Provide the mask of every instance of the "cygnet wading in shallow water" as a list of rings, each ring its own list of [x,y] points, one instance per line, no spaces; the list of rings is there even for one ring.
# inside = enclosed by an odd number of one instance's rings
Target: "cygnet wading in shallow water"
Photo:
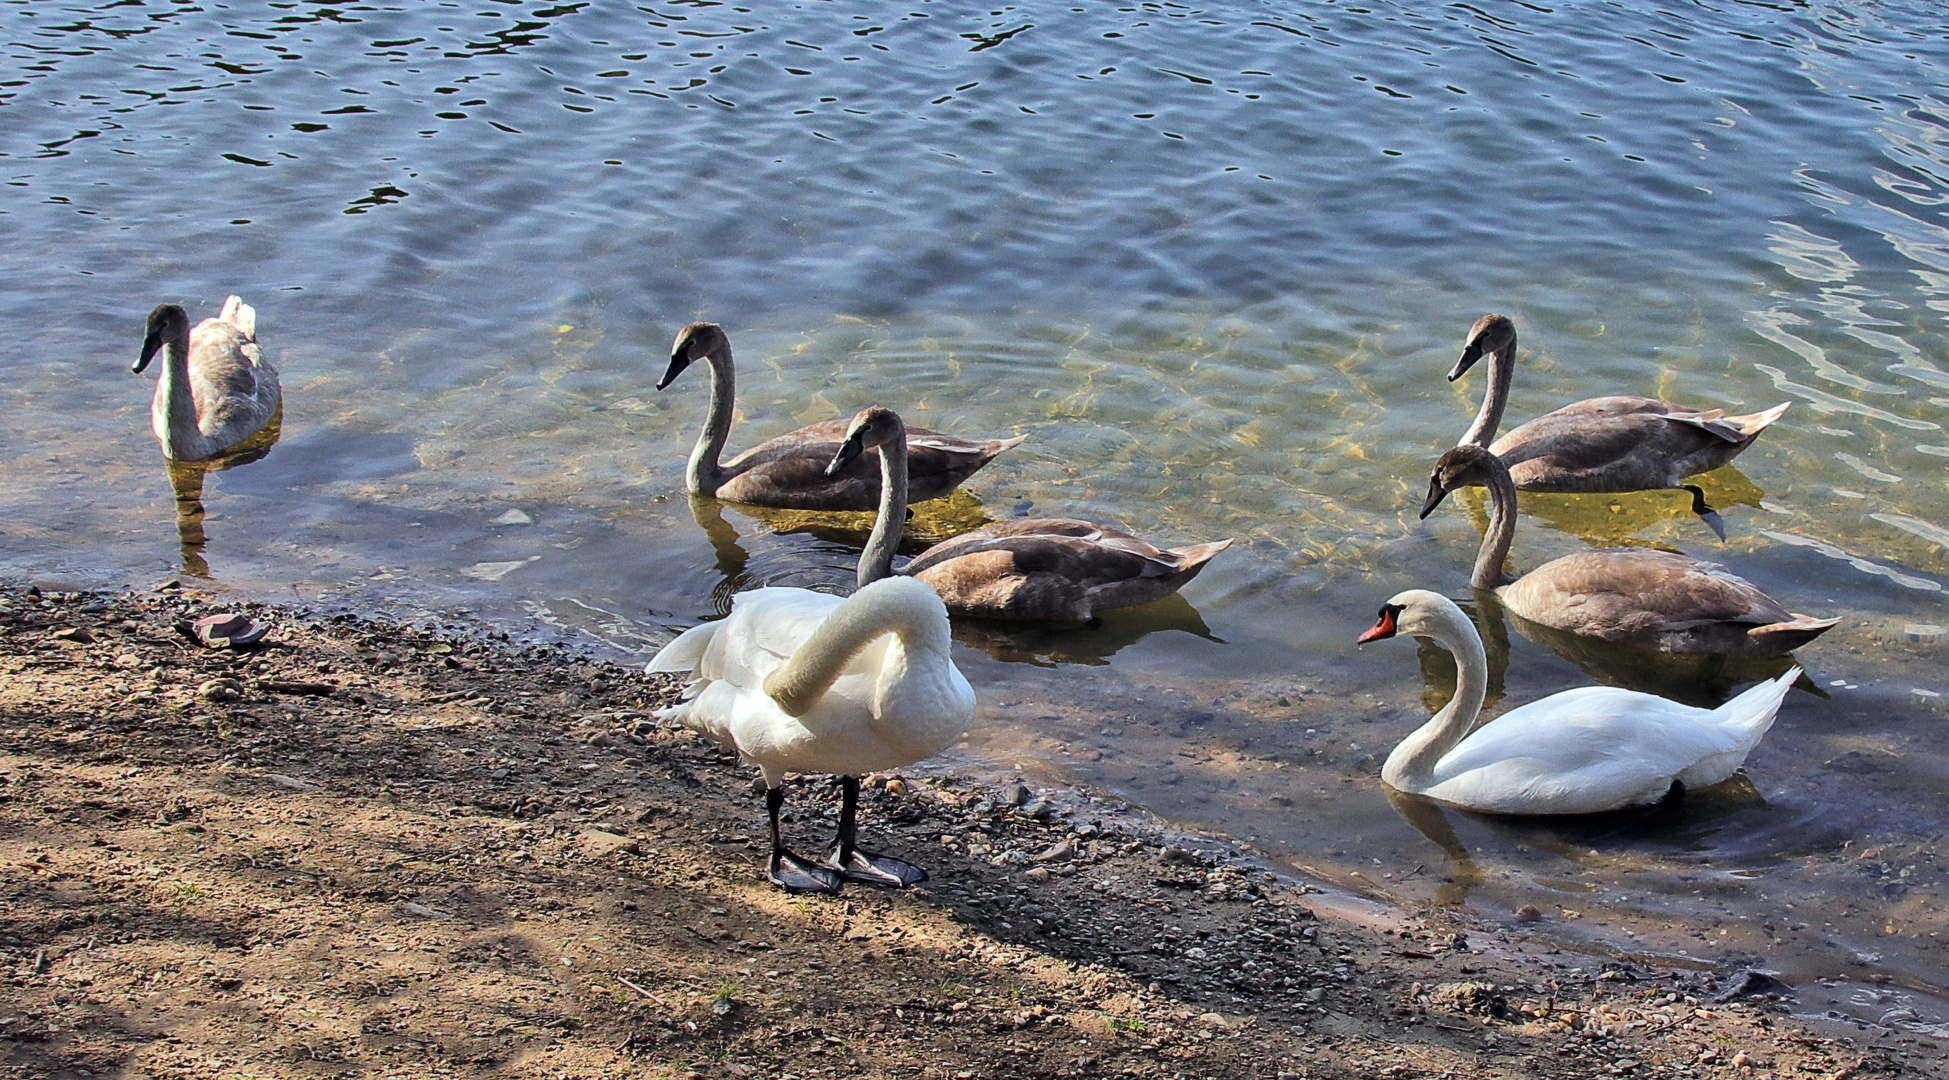
[[[869,511],[875,508],[881,495],[879,477],[868,462],[856,462],[836,470],[828,469],[850,423],[844,419],[821,421],[766,441],[723,463],[719,460],[728,437],[734,409],[735,368],[727,336],[719,325],[702,321],[683,328],[674,342],[668,368],[656,387],[662,391],[699,358],[707,362],[712,378],[708,419],[688,461],[686,481],[689,492],[755,506],[816,511]],[[1005,439],[967,440],[920,428],[907,429],[911,502],[944,497],[998,454],[1022,442],[1026,435]]]
[[[251,437],[277,416],[281,400],[278,373],[263,357],[255,336],[255,310],[234,295],[227,298],[219,315],[192,328],[184,308],[173,304],[158,305],[148,317],[141,355],[131,370],[139,375],[160,352],[163,358],[152,403],[152,427],[167,459],[192,462],[213,457]]]
[[[1495,438],[1512,383],[1517,343],[1515,324],[1505,316],[1490,313],[1475,322],[1461,357],[1447,376],[1451,383],[1485,355],[1489,356],[1489,384],[1478,414],[1460,442],[1486,447],[1503,460],[1519,490],[1543,492],[1623,492],[1662,489],[1683,489],[1693,496],[1693,510],[1722,540],[1726,533],[1720,516],[1705,503],[1703,490],[1682,480],[1729,463],[1787,410],[1789,402],[1753,415],[1727,415],[1724,409],[1697,411],[1643,396],[1611,396],[1587,399],[1557,409]]]

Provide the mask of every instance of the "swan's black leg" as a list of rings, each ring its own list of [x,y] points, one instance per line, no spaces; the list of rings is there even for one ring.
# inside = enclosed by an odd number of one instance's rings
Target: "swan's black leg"
[[[1710,527],[1721,541],[1726,540],[1727,534],[1724,522],[1719,513],[1708,505],[1702,489],[1694,485],[1681,485],[1681,489],[1691,493],[1693,497],[1692,510],[1705,523]]]
[[[907,887],[928,879],[923,869],[902,860],[861,849],[856,846],[856,815],[860,786],[857,776],[842,777],[842,806],[836,843],[826,862],[848,881],[892,887]]]
[[[771,850],[767,871],[768,879],[789,893],[819,893],[836,894],[841,890],[842,876],[834,871],[801,858],[786,850],[782,843],[779,817],[785,791],[782,785],[766,789],[766,804],[769,818]]]
[[[1685,786],[1681,780],[1674,778],[1669,789],[1657,805],[1658,810],[1668,812],[1678,809],[1684,800],[1686,790]]]

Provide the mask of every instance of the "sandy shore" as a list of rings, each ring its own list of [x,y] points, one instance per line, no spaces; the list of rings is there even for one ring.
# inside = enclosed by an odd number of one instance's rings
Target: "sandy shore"
[[[1464,924],[1443,910],[1337,918],[1306,883],[1272,877],[1218,842],[1183,836],[1080,793],[985,785],[919,770],[870,781],[861,821],[868,841],[931,868],[932,881],[899,894],[854,886],[842,898],[788,898],[763,882],[764,827],[749,768],[647,716],[671,687],[630,670],[479,639],[215,600],[181,587],[117,596],[46,592],[0,585],[0,1073],[19,1077],[1173,1077],[1728,1077],[1758,1080],[1945,1073],[1942,1049],[1924,1037],[1795,1017],[1792,995],[1734,972],[1668,971],[1573,954],[1513,913],[1505,925]],[[241,609],[273,629],[252,651],[205,649],[175,629],[183,618]],[[793,787],[788,829],[800,851],[818,851],[831,834],[837,792],[819,777]]]

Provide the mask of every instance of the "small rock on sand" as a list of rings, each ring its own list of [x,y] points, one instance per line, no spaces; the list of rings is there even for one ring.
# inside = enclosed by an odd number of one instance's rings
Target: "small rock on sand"
[[[602,857],[618,852],[622,852],[633,855],[639,853],[640,845],[636,839],[599,829],[591,829],[582,834],[582,843],[585,853],[594,857]]]
[[[313,792],[322,790],[321,786],[280,773],[264,773],[263,778],[278,787],[297,792]]]

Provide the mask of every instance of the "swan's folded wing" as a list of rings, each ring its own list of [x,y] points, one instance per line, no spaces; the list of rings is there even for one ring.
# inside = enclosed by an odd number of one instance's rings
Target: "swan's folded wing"
[[[206,394],[210,400],[220,401],[233,397],[253,397],[257,390],[257,346],[232,323],[212,318],[200,323],[192,333],[189,367],[194,389],[200,399]]]
[[[921,428],[908,428],[909,479],[916,480],[939,476],[971,473],[1000,453],[1017,445],[1026,439],[1026,435],[997,440],[969,440]]]
[[[689,628],[659,650],[646,667],[647,673],[671,673],[694,674],[711,642],[724,625],[721,621],[703,623]]]
[[[819,476],[850,433],[850,417],[815,422],[750,447],[724,463],[726,470],[734,472],[759,465],[784,463],[802,460],[814,464]],[[964,467],[973,459],[985,460],[1025,439],[1024,435],[1005,440],[966,440],[924,428],[907,428],[910,477],[931,475],[937,472]],[[841,471],[877,480],[878,467],[871,455],[861,455]]]
[[[1022,574],[1051,574],[1086,589],[1104,583],[1167,575],[1180,571],[1185,557],[1116,530],[1075,519],[1019,519],[991,524],[935,545],[906,565],[902,572],[913,576],[956,558],[980,552],[1007,552],[1012,570]]]
[[[1541,469],[1557,483],[1574,483],[1584,475],[1614,467],[1656,441],[1670,427],[1661,416],[1634,410],[1576,415],[1567,408],[1526,423],[1496,440],[1490,448],[1512,471],[1520,486],[1530,471]],[[1534,462],[1527,471],[1520,467]]]
[[[1724,409],[1697,411],[1672,406],[1664,416],[1668,421],[1691,426],[1708,433],[1728,443],[1742,443],[1754,437],[1783,414],[1790,403],[1784,403],[1760,413],[1741,415],[1728,415]]]
[[[1579,623],[1595,628],[1637,629],[1636,622],[1654,623],[1657,628],[1676,630],[1707,623],[1769,624],[1792,620],[1794,616],[1751,583],[1718,565],[1652,549],[1631,548],[1581,552],[1555,559],[1520,579],[1510,589],[1520,593],[1515,602],[1524,609],[1575,612]]]
[[[1739,734],[1718,722],[1710,712],[1649,695],[1611,687],[1591,686],[1569,690],[1522,705],[1478,728],[1440,760],[1435,770],[1440,777],[1514,758],[1536,759],[1551,773],[1565,774],[1593,768],[1602,772],[1633,768],[1673,776],[1699,758],[1736,748]]]
[[[1554,813],[1604,809],[1656,799],[1677,779],[1702,762],[1745,756],[1747,745],[1738,732],[1718,722],[1710,712],[1655,697],[1609,687],[1582,687],[1526,704],[1480,727],[1436,764],[1428,795],[1498,812],[1521,813],[1543,808]]]
[[[760,689],[765,677],[794,653],[814,633],[841,598],[798,588],[764,588],[741,593],[734,597],[732,614],[720,623],[723,629],[712,638],[695,671],[700,678],[725,681],[742,689]]]

